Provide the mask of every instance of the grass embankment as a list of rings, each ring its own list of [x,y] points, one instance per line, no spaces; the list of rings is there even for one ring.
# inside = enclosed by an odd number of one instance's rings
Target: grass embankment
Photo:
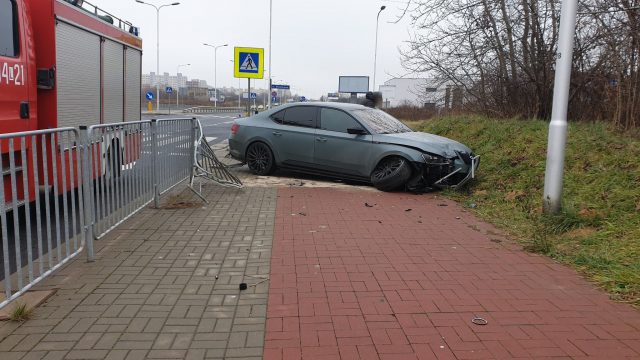
[[[452,138],[466,144],[482,157],[478,180],[464,191],[444,193],[466,205],[474,203],[478,206],[471,211],[512,235],[528,249],[548,255],[579,270],[611,294],[614,299],[640,306],[640,141],[637,137],[622,135],[610,130],[605,124],[570,124],[567,146],[562,214],[554,216],[544,215],[541,210],[543,193],[548,127],[548,123],[543,121],[497,120],[478,117],[456,117],[409,124],[415,129]]]

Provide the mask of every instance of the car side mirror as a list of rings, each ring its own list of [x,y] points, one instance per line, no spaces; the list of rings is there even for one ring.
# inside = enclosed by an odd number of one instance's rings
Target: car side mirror
[[[347,130],[348,134],[357,135],[367,135],[367,131],[361,128],[348,128]]]

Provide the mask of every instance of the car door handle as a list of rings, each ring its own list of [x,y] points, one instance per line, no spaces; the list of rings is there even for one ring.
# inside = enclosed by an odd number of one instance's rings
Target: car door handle
[[[321,142],[327,142],[327,139],[325,138],[316,138],[316,141]]]
[[[280,132],[273,132],[272,134],[275,136],[282,136],[282,133]]]

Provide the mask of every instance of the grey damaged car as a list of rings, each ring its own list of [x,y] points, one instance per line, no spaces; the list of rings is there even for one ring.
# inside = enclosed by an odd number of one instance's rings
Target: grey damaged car
[[[404,189],[412,191],[427,191],[434,188],[458,188],[474,178],[479,162],[479,157],[465,145],[447,138],[427,133],[415,132],[399,121],[381,110],[353,104],[333,103],[298,103],[279,107],[250,117],[236,120],[232,127],[229,141],[230,153],[233,158],[246,163],[253,173],[259,175],[269,175],[277,168],[343,179],[371,183],[383,192]]]

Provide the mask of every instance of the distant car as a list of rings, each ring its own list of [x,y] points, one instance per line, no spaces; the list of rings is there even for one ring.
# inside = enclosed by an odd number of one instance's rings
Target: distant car
[[[344,179],[371,183],[380,190],[391,191],[404,188],[413,191],[422,191],[434,188],[458,188],[474,178],[480,159],[467,146],[444,137],[420,132],[415,132],[385,112],[360,105],[336,103],[296,103],[269,110],[248,118],[234,120],[229,141],[230,153],[233,158],[245,162],[253,173],[259,175],[268,175],[278,168]]]
[[[263,110],[264,108],[264,106],[263,105],[259,105],[258,108],[258,110]]]

